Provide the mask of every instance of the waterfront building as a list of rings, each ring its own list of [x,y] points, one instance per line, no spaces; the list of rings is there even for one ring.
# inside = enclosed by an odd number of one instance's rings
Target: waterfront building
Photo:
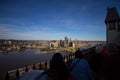
[[[70,41],[71,43],[71,38],[69,38],[65,37],[64,43],[64,47],[69,47]]]
[[[64,47],[68,47],[68,38],[66,36],[64,42]]]
[[[59,40],[59,47],[64,47],[64,41],[63,40]]]
[[[57,48],[59,46],[57,41],[55,42],[50,42],[50,49],[52,47]]]
[[[13,43],[9,40],[8,43],[10,45]]]
[[[69,47],[75,47],[75,43],[74,42],[70,42]]]
[[[106,29],[106,39],[107,37],[106,41],[107,39],[107,44],[112,43],[116,43],[114,44],[118,43],[116,44],[120,43],[120,17],[115,7],[111,7],[113,8],[108,8],[107,10],[107,14],[105,19]]]

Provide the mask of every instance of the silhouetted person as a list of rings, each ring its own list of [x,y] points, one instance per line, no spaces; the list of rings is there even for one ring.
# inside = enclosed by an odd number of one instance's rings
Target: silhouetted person
[[[105,60],[106,54],[107,53],[103,54],[105,53],[101,53],[104,51],[101,49],[99,51],[99,48],[97,52],[96,50],[96,53],[92,56],[91,61],[91,68],[94,74],[94,78],[95,80],[99,80],[100,78],[100,71],[101,67]]]
[[[108,53],[109,55],[106,59],[101,69],[101,80],[120,80],[120,53],[118,47],[114,45],[110,45],[107,49],[108,49]]]
[[[71,80],[69,79],[70,77],[69,78],[70,75],[70,74],[63,60],[63,58],[61,54],[59,53],[57,53],[53,55],[50,66],[50,71],[49,69],[48,75],[50,80]]]
[[[87,60],[83,58],[83,55],[81,51],[77,50],[75,53],[75,57],[76,58],[72,59],[70,66],[71,67],[70,71],[71,69],[71,75],[72,73],[73,80],[91,80],[92,78],[92,74]]]

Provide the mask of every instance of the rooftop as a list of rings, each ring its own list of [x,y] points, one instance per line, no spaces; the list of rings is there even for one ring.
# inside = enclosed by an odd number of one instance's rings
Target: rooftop
[[[105,23],[108,22],[119,20],[120,20],[119,14],[118,13],[115,7],[111,7],[113,8],[108,8],[107,10],[107,14],[105,19]]]

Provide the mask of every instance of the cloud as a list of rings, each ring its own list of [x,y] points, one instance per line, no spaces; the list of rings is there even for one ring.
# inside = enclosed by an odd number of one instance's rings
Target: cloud
[[[89,29],[96,31],[105,31],[105,27],[101,25],[102,26],[95,25],[91,25],[87,24],[86,27]]]
[[[9,32],[13,30],[10,29],[5,28],[7,27],[1,27],[0,25],[0,32]]]
[[[25,29],[27,27],[23,28],[19,26],[16,26],[8,24],[0,24],[0,38],[3,39],[1,38],[8,39],[52,39],[53,37],[53,39],[57,38],[62,37],[65,35],[68,35],[70,33],[59,31],[54,31],[53,28],[38,26],[40,25],[31,26],[28,28],[27,26],[28,30]],[[24,31],[21,30],[23,30],[24,28]]]
[[[0,24],[0,30],[3,30],[1,29],[5,30],[18,31],[18,30],[23,32],[24,30],[25,32],[28,31],[28,32],[32,30],[33,31],[40,31],[38,30],[43,31],[48,31],[54,29],[52,28],[38,25],[28,26],[18,26],[10,24]]]
[[[25,28],[27,29],[28,27],[29,30],[36,31],[49,31],[55,29],[51,27],[49,27],[38,25],[33,25]]]
[[[14,39],[31,39],[29,40],[34,39],[32,40],[41,39],[56,39],[57,37],[61,37],[62,36],[63,38],[63,35],[67,34],[65,33],[51,32],[46,32],[48,33],[44,32],[29,32],[19,33],[11,32],[13,33],[9,33],[9,35],[4,35],[7,37]]]
[[[93,25],[88,25],[87,24],[86,29],[81,30],[83,29],[80,30],[82,31],[76,30],[71,29],[70,31],[64,30],[60,31],[62,30],[52,30],[55,28],[43,27],[39,25],[34,25],[34,27],[32,26],[29,27],[29,30],[21,31],[17,31],[17,29],[21,29],[20,27],[18,28],[18,26],[11,25],[7,24],[0,24],[0,39],[16,39],[20,40],[18,39],[22,40],[20,39],[27,40],[49,40],[58,39],[62,39],[66,36],[71,38],[74,39],[83,39],[81,40],[86,39],[87,41],[87,39],[91,40],[90,39],[92,40],[93,38],[98,39],[102,39],[102,37],[100,37],[102,35],[97,34],[99,35],[99,38],[97,38],[96,34],[94,33],[98,32],[93,30],[97,28]],[[83,31],[85,30],[89,30],[90,31]],[[71,28],[75,28],[73,27],[68,27]],[[91,28],[92,30],[90,30]],[[13,27],[10,27],[11,26]]]

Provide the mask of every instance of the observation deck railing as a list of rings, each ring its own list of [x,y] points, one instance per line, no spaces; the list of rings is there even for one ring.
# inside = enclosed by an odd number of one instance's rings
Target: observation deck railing
[[[4,75],[5,80],[17,80],[19,77],[20,76],[24,73],[30,70],[46,70],[50,68],[50,61],[40,61],[40,62],[30,65],[26,65],[25,67],[21,67],[14,70],[7,71]],[[81,50],[84,56],[88,61],[95,51],[96,47],[97,46],[85,46],[87,47],[79,48],[77,49]],[[75,54],[74,53],[70,53],[68,54],[63,56],[65,63],[74,58],[75,58]]]

